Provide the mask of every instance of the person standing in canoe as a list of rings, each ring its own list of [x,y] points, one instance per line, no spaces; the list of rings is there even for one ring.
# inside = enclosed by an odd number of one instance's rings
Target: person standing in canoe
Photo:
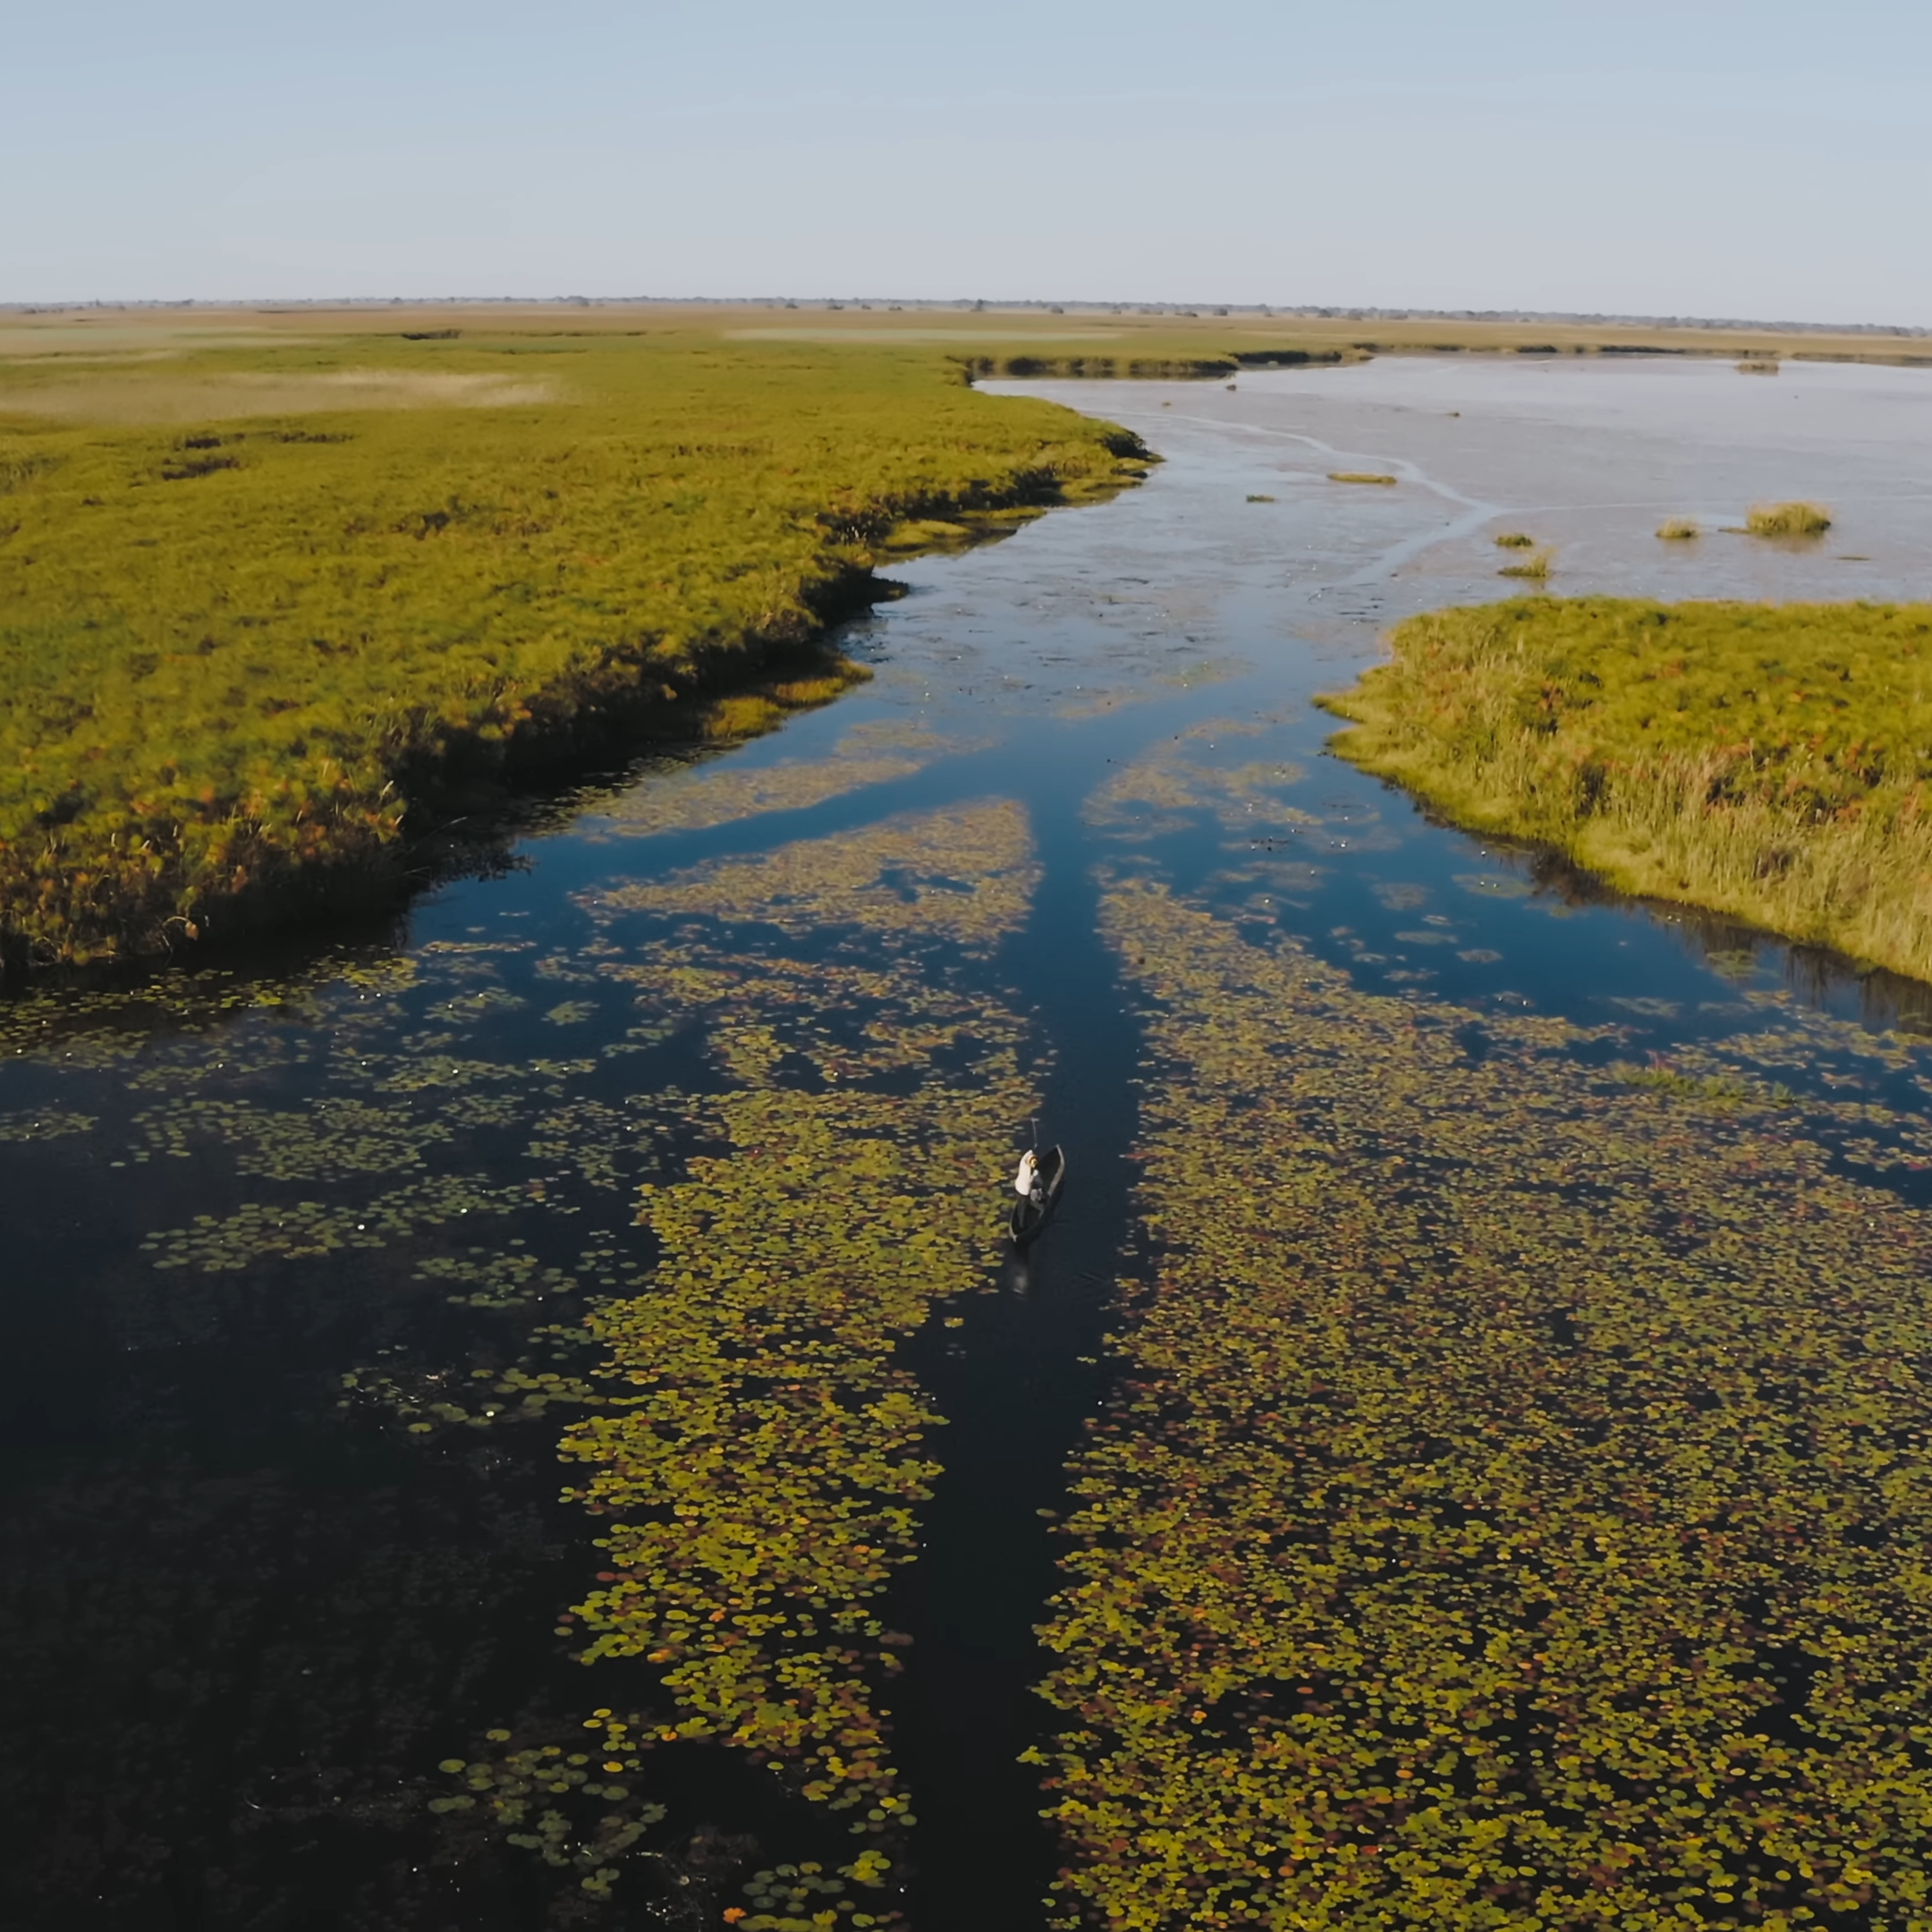
[[[1021,1157],[1013,1182],[1013,1189],[1017,1195],[1038,1207],[1043,1201],[1044,1189],[1035,1150],[1029,1148]]]

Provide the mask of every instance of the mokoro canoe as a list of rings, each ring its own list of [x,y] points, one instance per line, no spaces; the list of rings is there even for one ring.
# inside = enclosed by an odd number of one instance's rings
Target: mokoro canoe
[[[1063,1148],[1057,1145],[1036,1157],[1042,1187],[1042,1199],[1037,1204],[1030,1199],[1014,1199],[1010,1214],[1009,1232],[1015,1247],[1026,1248],[1042,1231],[1058,1202],[1065,1177],[1066,1163]]]

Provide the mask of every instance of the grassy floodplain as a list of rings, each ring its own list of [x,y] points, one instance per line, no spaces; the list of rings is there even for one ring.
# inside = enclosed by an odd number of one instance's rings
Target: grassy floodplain
[[[837,691],[849,670],[822,659],[775,665],[759,690],[742,682],[775,650],[809,646],[827,612],[879,558],[966,539],[968,526],[1105,493],[1135,473],[1140,452],[1124,434],[1036,403],[971,396],[975,374],[1217,377],[1250,368],[1336,364],[1385,352],[1645,353],[1927,360],[1922,338],[1458,318],[792,304],[582,303],[15,311],[0,317],[0,961],[65,962],[149,951],[311,895],[316,883],[390,886],[407,828],[473,780],[569,747],[588,724],[643,704],[671,735],[739,735]],[[734,702],[712,703],[724,667],[741,681]]]
[[[1391,632],[1392,658],[1328,704],[1354,725],[1335,741],[1343,756],[1419,793],[1465,826],[1549,843],[1629,891],[1701,904],[1910,975],[1932,979],[1932,827],[1922,793],[1932,767],[1932,606],[1699,604],[1674,606],[1636,600],[1536,598],[1411,618]]]
[[[0,336],[0,946],[15,960],[71,961],[151,949],[169,936],[219,926],[295,878],[380,875],[423,795],[567,740],[587,720],[644,700],[674,735],[738,734],[838,690],[849,669],[794,654],[879,557],[965,538],[968,527],[1106,492],[1140,471],[1133,438],[1045,403],[979,397],[931,348],[724,339],[715,327],[589,326],[566,317],[395,318],[381,313],[272,318],[280,326],[20,326]],[[695,716],[690,707],[729,665],[770,669],[766,683]]]

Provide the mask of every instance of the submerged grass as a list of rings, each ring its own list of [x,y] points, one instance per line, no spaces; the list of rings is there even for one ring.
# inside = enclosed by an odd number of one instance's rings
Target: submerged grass
[[[726,343],[709,334],[335,334],[319,323],[309,340],[175,351],[162,360],[0,359],[0,958],[62,962],[150,950],[172,936],[232,927],[243,910],[324,877],[383,877],[415,806],[439,788],[554,752],[592,720],[645,705],[674,736],[741,735],[840,688],[836,665],[780,674],[732,704],[701,703],[722,671],[805,646],[879,556],[971,536],[973,524],[1102,493],[1137,473],[1141,452],[1128,435],[1040,402],[976,396],[933,352],[869,343]]]
[[[1923,797],[1932,754],[1932,606],[1702,604],[1672,606],[1632,600],[1539,598],[1412,618],[1392,632],[1393,659],[1327,705],[1355,725],[1335,741],[1343,755],[1422,794],[1465,826],[1549,843],[1629,891],[1699,903],[1919,978],[1932,978],[1932,821]]]

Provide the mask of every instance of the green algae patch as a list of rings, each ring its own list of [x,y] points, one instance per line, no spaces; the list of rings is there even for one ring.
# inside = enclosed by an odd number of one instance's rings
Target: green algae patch
[[[772,654],[800,653],[863,590],[874,563],[956,530],[1101,496],[1140,475],[1144,453],[1127,434],[1037,401],[977,396],[936,353],[879,345],[728,343],[693,330],[555,343],[504,330],[420,341],[331,335],[311,342],[183,349],[167,360],[69,369],[27,358],[0,363],[0,951],[13,964],[147,952],[333,889],[393,890],[402,837],[440,799],[488,785],[504,769],[556,757],[620,718],[669,737],[743,737],[836,693],[856,673],[833,664],[767,666]],[[561,359],[532,378],[527,352]]]
[[[1548,843],[1628,891],[1702,904],[1919,979],[1932,978],[1932,827],[1922,806],[1932,741],[1932,606],[1689,604],[1587,598],[1516,602],[1412,618],[1390,632],[1391,660],[1326,704],[1353,724],[1333,741],[1343,757],[1417,792],[1467,827]]]
[[[1151,1258],[1113,1341],[1122,1382],[1075,1463],[1064,1587],[1043,1631],[1063,1732],[1039,1756],[1065,1849],[1059,1923],[1121,1927],[1751,1926],[1918,1922],[1932,1816],[1932,1627],[1923,1565],[1932,1411],[1916,1368],[1931,1318],[1932,1225],[1886,1191],[1846,1179],[1752,1068],[1832,1048],[1895,1059],[1902,1048],[1780,1009],[1675,1082],[1640,1088],[1593,1063],[1601,1030],[1364,992],[1246,911],[1230,917],[1123,874],[1106,894],[1105,926],[1140,994],[1151,1038],[1136,1202]]]

